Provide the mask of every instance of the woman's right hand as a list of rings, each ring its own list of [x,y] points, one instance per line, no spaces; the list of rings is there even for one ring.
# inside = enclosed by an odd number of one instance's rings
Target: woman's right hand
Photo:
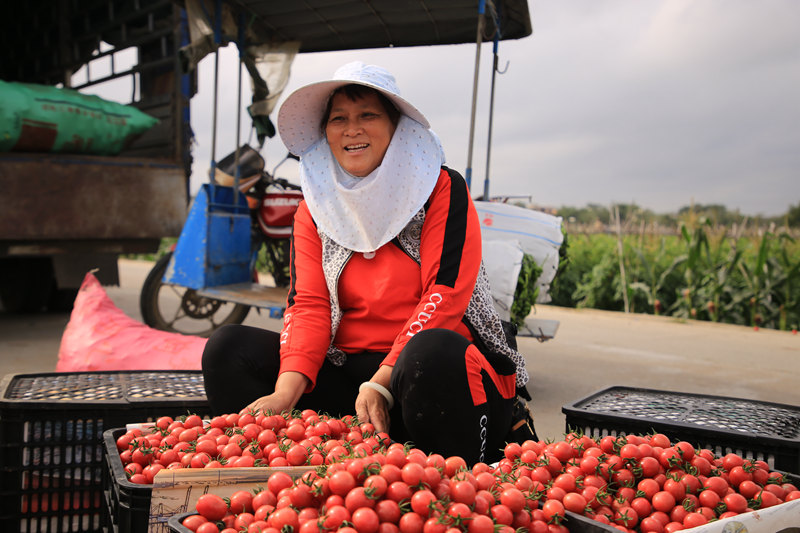
[[[289,371],[280,374],[275,385],[275,391],[268,395],[262,396],[249,404],[246,409],[253,411],[258,410],[264,413],[270,412],[275,414],[292,409],[310,384],[310,380],[304,375],[297,372]]]
[[[294,406],[287,399],[277,392],[272,394],[260,397],[251,403],[246,407],[247,410],[253,412],[258,411],[265,414],[269,413],[276,414],[286,410],[291,410]]]

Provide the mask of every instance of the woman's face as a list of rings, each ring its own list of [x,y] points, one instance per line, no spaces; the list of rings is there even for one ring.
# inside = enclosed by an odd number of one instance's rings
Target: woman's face
[[[365,177],[380,165],[396,128],[380,101],[376,93],[370,91],[354,101],[344,94],[338,93],[332,97],[331,110],[325,125],[325,133],[333,154],[341,166],[349,173],[358,177]]]

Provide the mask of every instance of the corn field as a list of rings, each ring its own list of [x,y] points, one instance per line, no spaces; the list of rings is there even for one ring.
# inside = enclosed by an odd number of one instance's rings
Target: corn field
[[[800,242],[786,230],[771,229],[743,231],[699,222],[693,225],[680,224],[677,232],[641,231],[620,236],[601,233],[567,233],[562,252],[561,264],[550,291],[553,305],[644,313],[783,330],[796,330],[800,324]]]

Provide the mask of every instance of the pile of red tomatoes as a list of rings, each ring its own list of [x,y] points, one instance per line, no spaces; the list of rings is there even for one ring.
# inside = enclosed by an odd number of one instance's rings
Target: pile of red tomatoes
[[[198,533],[287,533],[312,533],[334,531],[373,533],[510,533],[521,528],[533,533],[569,531],[569,524],[591,519],[623,532],[673,532],[800,498],[798,486],[762,461],[751,461],[733,453],[719,456],[707,449],[696,449],[687,442],[672,443],[663,434],[596,438],[571,433],[558,442],[507,443],[500,463],[467,465],[461,457],[446,457],[388,441],[388,436],[350,417],[335,419],[310,411],[280,415],[262,415],[245,412],[212,419],[207,425],[191,417],[178,421],[159,419],[153,428],[131,431],[120,437],[117,444],[131,481],[146,483],[161,468],[222,468],[234,466],[305,466],[309,469],[294,479],[287,471],[273,471],[261,486],[223,498],[210,493],[197,500],[196,513],[183,520],[183,527]]]

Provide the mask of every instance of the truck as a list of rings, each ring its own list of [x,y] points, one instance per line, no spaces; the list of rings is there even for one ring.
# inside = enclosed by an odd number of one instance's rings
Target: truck
[[[21,151],[0,152],[0,305],[10,312],[62,311],[70,309],[85,274],[92,270],[104,285],[118,284],[117,258],[122,254],[155,253],[163,237],[179,234],[186,215],[191,160],[189,102],[197,84],[193,75],[182,72],[178,50],[185,39],[185,19],[181,6],[171,1],[118,2],[93,0],[85,2],[59,1],[30,1],[16,4],[15,10],[0,19],[1,80],[76,89],[85,93],[110,82],[129,90],[130,104],[159,121],[116,156],[85,153],[45,153]]]
[[[116,157],[83,154],[14,152],[0,153],[0,304],[7,311],[68,310],[87,271],[94,271],[102,284],[118,284],[117,258],[122,254],[155,253],[163,237],[178,236],[187,213],[192,156],[191,151],[190,99],[196,92],[196,61],[229,41],[268,51],[288,43],[295,53],[467,43],[493,38],[520,39],[533,33],[526,0],[501,0],[397,2],[393,0],[345,0],[338,2],[265,2],[261,0],[58,0],[28,0],[0,20],[0,44],[4,54],[0,66],[0,80],[52,85],[86,91],[105,83],[128,80],[131,97],[129,103],[160,121]],[[275,98],[264,81],[254,78],[254,100]],[[268,115],[256,119],[265,130],[270,127]],[[132,54],[136,61],[121,61]]]

